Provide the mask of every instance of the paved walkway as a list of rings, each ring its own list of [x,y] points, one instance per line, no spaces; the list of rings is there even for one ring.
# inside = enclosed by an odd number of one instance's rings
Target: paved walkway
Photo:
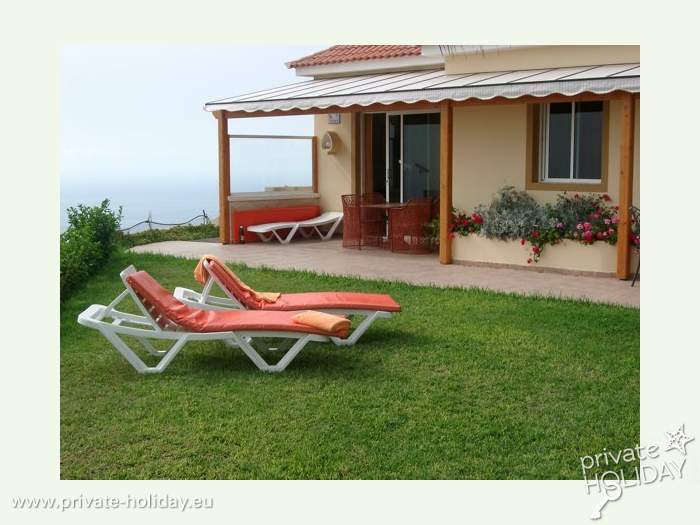
[[[252,243],[241,245],[222,245],[218,243],[191,241],[169,241],[134,247],[133,251],[140,253],[147,252],[194,258],[207,254],[215,255],[225,261],[243,263],[252,267],[265,266],[278,269],[292,269],[373,279],[384,279],[401,281],[417,284],[431,284],[439,286],[477,287],[498,291],[572,298],[584,298],[599,302],[628,305],[638,307],[640,303],[640,288],[638,283],[633,289],[629,283],[612,278],[575,276],[551,272],[458,265],[439,265],[436,255],[404,255],[376,249],[355,250],[342,248],[340,240],[322,241],[295,241],[288,246],[277,243]]]

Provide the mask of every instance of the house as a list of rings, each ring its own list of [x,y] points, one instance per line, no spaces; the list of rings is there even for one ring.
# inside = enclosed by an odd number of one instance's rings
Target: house
[[[619,207],[619,240],[615,246],[603,243],[587,246],[570,242],[549,251],[541,266],[569,270],[610,274],[626,280],[634,263],[630,242],[630,206],[639,204],[640,49],[633,45],[537,46],[339,45],[287,63],[305,81],[205,104],[217,119],[219,132],[220,242],[230,243],[237,233],[231,231],[231,208],[315,202],[323,211],[342,210],[341,194],[379,192],[390,201],[404,202],[416,196],[440,197],[440,263],[466,262],[523,265],[521,245],[480,238],[449,238],[451,208],[469,210],[488,201],[499,188],[508,185],[528,191],[538,202],[550,202],[562,191],[607,193]],[[311,188],[254,195],[231,194],[228,120],[236,118],[315,114],[312,143],[313,173]]]

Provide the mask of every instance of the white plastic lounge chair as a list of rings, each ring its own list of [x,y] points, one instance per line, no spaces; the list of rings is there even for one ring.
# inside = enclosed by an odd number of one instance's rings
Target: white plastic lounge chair
[[[343,217],[342,212],[326,212],[315,218],[296,222],[292,221],[254,225],[247,227],[247,231],[255,233],[266,243],[275,238],[282,244],[288,244],[299,230],[305,238],[311,237],[315,231],[323,241],[329,240],[334,234],[336,230],[342,221]],[[331,226],[325,234],[318,228],[329,225]],[[284,230],[289,230],[286,236],[282,237],[278,232]]]
[[[327,342],[341,339],[346,334],[329,332],[293,321],[294,312],[212,312],[192,308],[179,302],[146,272],[138,272],[132,265],[120,273],[126,289],[108,305],[92,305],[79,315],[77,323],[100,331],[140,374],[162,373],[188,341],[220,340],[230,346],[240,348],[260,370],[268,372],[282,372],[310,341]],[[256,338],[276,338],[293,342],[276,365],[269,365],[258,352]],[[141,343],[148,353],[162,358],[156,366],[147,366],[142,360],[123,340],[121,336],[132,336]],[[127,297],[131,297],[143,315],[137,315],[120,311],[115,308]],[[152,345],[152,340],[171,340],[174,344],[167,350],[159,350]],[[283,345],[269,350],[284,350]]]
[[[290,311],[311,310],[340,315],[365,317],[346,339],[331,339],[338,346],[353,346],[376,320],[382,318],[391,318],[393,314],[401,311],[401,306],[389,295],[368,293],[340,292],[283,293],[275,303],[266,303],[258,301],[232,279],[220,263],[215,260],[204,260],[203,265],[209,275],[201,293],[187,288],[177,287],[174,292],[175,298],[190,306],[210,310],[241,309],[263,311]],[[212,289],[215,285],[224,293],[225,297],[212,295]]]

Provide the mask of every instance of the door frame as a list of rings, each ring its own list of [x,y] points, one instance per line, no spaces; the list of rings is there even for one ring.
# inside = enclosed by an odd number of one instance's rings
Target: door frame
[[[376,111],[363,113],[363,115],[381,114],[385,114],[385,128],[384,139],[385,143],[384,194],[385,200],[389,201],[389,117],[399,115],[400,117],[400,156],[399,161],[400,171],[399,175],[400,195],[400,202],[404,203],[404,166],[403,162],[404,158],[404,135],[403,131],[404,123],[404,115],[411,114],[440,114],[440,110],[418,109],[416,110],[390,111]],[[373,145],[366,143],[367,134],[363,131],[361,134],[363,156],[367,156],[367,149]],[[363,185],[362,194],[368,190],[364,186],[367,180],[367,174],[363,172],[361,177]],[[363,171],[367,168],[363,161],[362,166]],[[363,127],[365,124],[365,120],[363,117],[361,120]],[[376,175],[372,173],[373,178]]]

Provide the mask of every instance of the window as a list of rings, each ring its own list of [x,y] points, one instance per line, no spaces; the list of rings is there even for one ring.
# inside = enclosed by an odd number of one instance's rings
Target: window
[[[600,101],[570,102],[544,104],[533,106],[532,131],[533,137],[533,173],[530,179],[540,189],[547,189],[546,185],[558,182],[557,190],[563,185],[568,186],[590,184],[591,191],[605,190],[607,165],[607,115],[605,102]]]

